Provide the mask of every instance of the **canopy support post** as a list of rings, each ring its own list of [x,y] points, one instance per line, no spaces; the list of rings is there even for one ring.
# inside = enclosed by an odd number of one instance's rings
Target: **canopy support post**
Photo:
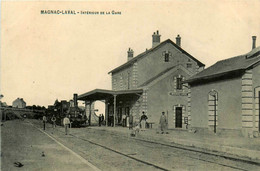
[[[115,127],[115,123],[116,111],[116,96],[118,95],[114,95],[114,110],[113,123],[113,127]]]

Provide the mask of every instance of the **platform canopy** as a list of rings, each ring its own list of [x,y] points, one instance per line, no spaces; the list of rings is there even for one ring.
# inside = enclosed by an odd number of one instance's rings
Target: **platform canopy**
[[[115,97],[113,96],[115,95],[131,95],[142,94],[143,92],[143,90],[141,89],[125,90],[121,90],[117,91],[101,89],[94,89],[94,90],[87,92],[78,96],[77,100],[90,101],[103,100],[111,98]]]

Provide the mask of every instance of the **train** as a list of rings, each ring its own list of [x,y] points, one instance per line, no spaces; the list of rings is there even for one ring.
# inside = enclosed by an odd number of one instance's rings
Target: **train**
[[[73,100],[68,101],[64,100],[61,100],[60,103],[57,99],[54,104],[55,105],[49,105],[46,111],[46,114],[49,122],[51,122],[52,115],[56,117],[56,124],[59,125],[63,125],[63,118],[67,115],[69,118],[71,122],[71,126],[74,127],[80,127],[86,124],[87,122],[87,117],[86,117],[84,109],[80,109],[82,108],[78,107],[77,100],[77,94],[74,94]]]

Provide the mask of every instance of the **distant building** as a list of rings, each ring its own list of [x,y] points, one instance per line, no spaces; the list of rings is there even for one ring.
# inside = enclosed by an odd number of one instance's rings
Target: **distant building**
[[[17,99],[13,101],[12,106],[12,107],[17,108],[25,108],[26,106],[26,102],[22,99],[24,98],[17,98]]]
[[[260,131],[259,121],[260,117],[259,107],[260,103],[259,99],[260,95],[260,47],[255,48],[255,38],[253,35],[253,49],[249,53],[220,61],[213,65],[187,80],[185,81],[191,86],[190,104],[191,108],[190,121],[191,127],[199,129],[205,129],[219,133],[225,131],[229,131],[243,133],[244,136],[252,135]]]
[[[112,90],[105,90],[97,89],[78,96],[78,100],[84,100],[86,105],[86,109],[91,112],[89,109],[92,103],[97,100],[105,100],[106,104],[106,118],[108,125],[122,125],[122,116],[132,117],[137,122],[138,122],[143,111],[147,114],[149,122],[159,123],[159,119],[163,110],[167,114],[168,120],[168,124],[170,128],[179,128],[186,129],[184,122],[185,118],[188,118],[188,88],[182,85],[182,81],[203,70],[205,65],[181,48],[181,38],[178,34],[176,38],[176,43],[168,39],[160,43],[160,35],[158,31],[152,35],[152,48],[146,50],[142,53],[134,57],[134,52],[130,47],[127,53],[127,62],[109,72],[112,76]],[[115,122],[115,124],[111,124],[111,122]]]
[[[0,100],[0,106],[3,107],[8,107],[8,106],[6,102],[1,102]]]

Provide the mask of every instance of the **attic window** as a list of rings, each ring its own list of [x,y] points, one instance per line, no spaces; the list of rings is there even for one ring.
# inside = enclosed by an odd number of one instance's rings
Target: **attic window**
[[[169,62],[169,54],[167,52],[164,57],[165,57],[165,60],[164,58],[165,62]]]
[[[168,51],[164,51],[162,55],[163,55],[164,59],[164,62],[169,62],[171,54],[172,53]]]

